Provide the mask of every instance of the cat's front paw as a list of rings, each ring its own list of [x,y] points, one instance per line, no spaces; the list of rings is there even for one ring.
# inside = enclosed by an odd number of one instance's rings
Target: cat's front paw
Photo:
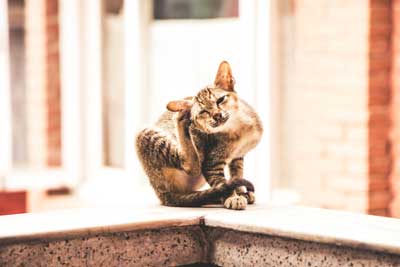
[[[246,198],[249,205],[250,204],[254,204],[255,202],[255,196],[254,192],[248,191],[246,193],[246,189],[243,185],[235,190],[237,194]]]
[[[183,125],[188,126],[190,125],[191,111],[189,110],[183,110],[179,112],[176,118],[178,122],[178,123]]]
[[[248,202],[248,204],[254,204],[255,202],[255,195],[254,193],[250,191],[250,192],[243,193],[243,196],[246,197],[246,198]]]
[[[247,206],[247,201],[246,197],[239,195],[234,194],[226,199],[224,203],[224,207],[228,209],[239,210],[244,210]]]
[[[178,129],[179,129],[185,133],[185,137],[189,138],[190,134],[190,128],[192,124],[191,122],[190,115],[190,110],[186,110],[179,112],[179,113],[176,119],[177,119],[177,121]]]

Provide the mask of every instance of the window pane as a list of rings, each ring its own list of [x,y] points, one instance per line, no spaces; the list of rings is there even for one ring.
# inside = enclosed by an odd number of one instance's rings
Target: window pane
[[[105,166],[122,167],[124,164],[124,122],[125,118],[124,113],[124,36],[123,13],[123,1],[114,1],[108,0],[104,2],[103,35],[103,54],[104,58],[103,67],[104,74],[103,97],[103,143],[104,151],[103,158]]]
[[[58,23],[56,19],[58,14],[57,6],[52,6],[51,13],[45,15],[52,16],[52,20],[38,20],[36,16],[42,16],[44,7],[36,8],[26,8],[24,0],[8,0],[9,34],[11,105],[12,145],[12,163],[14,168],[32,168],[61,167],[61,113],[59,68],[58,31]],[[29,28],[24,27],[29,24]]]
[[[238,0],[154,0],[153,10],[154,18],[157,19],[200,19],[217,18],[238,17]]]
[[[9,37],[10,59],[11,89],[12,124],[12,142],[13,165],[18,166],[24,166],[28,165],[28,144],[27,140],[28,136],[27,113],[26,109],[27,105],[26,100],[25,69],[25,41],[24,18],[24,5],[23,1],[9,1]]]

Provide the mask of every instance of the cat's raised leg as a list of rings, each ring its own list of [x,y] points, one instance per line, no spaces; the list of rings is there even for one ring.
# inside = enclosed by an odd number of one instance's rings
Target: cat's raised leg
[[[243,167],[244,161],[243,157],[241,157],[232,160],[229,165],[229,170],[231,178],[232,179],[242,179],[243,177]],[[255,201],[255,197],[254,192],[248,191],[243,187],[241,187],[236,189],[236,193],[241,196],[244,196],[247,200],[248,204],[253,204]]]
[[[179,112],[177,119],[177,124],[178,138],[179,148],[182,160],[181,166],[187,174],[191,176],[196,177],[201,175],[201,170],[199,156],[191,136],[190,133],[190,125],[191,127],[190,118],[190,111],[184,111]]]

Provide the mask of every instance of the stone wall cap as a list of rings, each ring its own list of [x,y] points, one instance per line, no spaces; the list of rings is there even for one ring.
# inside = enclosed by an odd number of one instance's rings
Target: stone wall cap
[[[353,247],[396,254],[400,254],[400,220],[391,218],[299,206],[272,206],[255,204],[242,211],[227,210],[219,207],[193,208],[177,208],[157,206],[139,207],[104,208],[88,209],[76,209],[47,212],[0,216],[0,245],[8,243],[20,243],[29,240],[39,240],[57,238],[66,238],[74,236],[83,236],[109,232],[118,232],[204,224],[209,227],[218,227],[240,231],[336,245]]]

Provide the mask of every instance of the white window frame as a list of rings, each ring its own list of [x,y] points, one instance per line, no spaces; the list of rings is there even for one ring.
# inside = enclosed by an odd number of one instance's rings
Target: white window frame
[[[125,57],[133,60],[125,60],[125,165],[124,169],[111,168],[103,166],[102,117],[102,13],[102,4],[100,0],[60,0],[60,29],[62,121],[62,159],[63,167],[55,171],[47,170],[42,172],[39,178],[33,172],[27,172],[26,176],[36,183],[40,181],[48,186],[49,182],[77,186],[83,182],[84,191],[100,187],[107,190],[114,185],[119,188],[138,184],[140,179],[146,179],[141,171],[134,147],[134,136],[143,123],[140,115],[145,107],[143,102],[147,80],[147,54],[145,49],[148,38],[148,26],[151,15],[151,3],[141,0],[132,1],[124,0],[124,24],[130,27],[124,26],[125,44]],[[270,118],[270,108],[271,96],[269,71],[270,67],[269,39],[270,33],[270,1],[259,0],[249,1],[240,0],[240,13],[246,14],[244,25],[256,29],[248,32],[246,38],[255,39],[256,48],[253,60],[257,70],[254,76],[257,89],[253,100],[258,113],[264,118]],[[264,135],[261,143],[256,149],[257,156],[255,184],[258,189],[258,199],[262,201],[270,199],[270,153],[266,154],[261,152],[269,151],[271,134],[269,121],[264,121]],[[0,138],[0,150],[11,151],[10,103],[0,98],[1,104],[0,125],[10,125],[3,132],[5,138]],[[10,171],[11,153],[0,153],[0,173]],[[9,77],[0,80],[3,95],[9,94]],[[0,68],[9,67],[4,57],[0,59]],[[23,178],[20,184],[26,187],[27,183]],[[0,76],[6,74],[9,69],[0,72]],[[0,0],[4,6],[6,0]],[[248,49],[255,49],[250,44]],[[41,179],[46,176],[50,179]]]
[[[124,1],[124,23],[131,26],[125,32],[125,47],[131,47],[125,51],[125,57],[137,59],[131,61],[125,60],[125,123],[125,144],[130,147],[125,150],[125,169],[107,167],[103,166],[102,129],[102,21],[102,4],[100,0],[59,0],[60,46],[60,56],[62,123],[62,155],[63,169],[56,173],[48,170],[43,172],[39,178],[31,172],[26,173],[27,177],[34,176],[36,182],[44,176],[52,178],[57,175],[60,184],[66,184],[75,187],[79,186],[79,191],[90,198],[100,191],[126,188],[132,190],[132,186],[138,185],[138,171],[140,167],[135,153],[134,142],[135,133],[139,130],[142,92],[139,88],[143,88],[145,72],[139,63],[143,61],[142,46],[145,42],[138,42],[142,36],[143,22],[136,19],[141,17],[148,1]],[[22,187],[27,188],[27,182],[23,180],[19,183]],[[3,112],[0,120],[5,121],[7,113]],[[12,143],[4,141],[5,146]]]
[[[249,162],[245,160],[245,164],[246,168],[256,168],[253,173],[256,177],[248,177],[255,184],[257,191],[257,202],[269,202],[271,195],[271,140],[272,136],[271,129],[271,122],[274,121],[271,117],[272,100],[275,96],[272,92],[271,87],[270,68],[271,64],[270,53],[270,43],[271,29],[270,25],[271,15],[271,0],[239,0],[239,26],[244,28],[238,31],[242,36],[242,40],[253,40],[244,43],[246,51],[253,51],[252,56],[244,60],[248,60],[244,64],[255,66],[255,73],[251,75],[251,79],[245,82],[248,88],[256,88],[251,93],[250,102],[255,108],[260,116],[263,120],[264,133],[261,142],[255,149],[255,155],[252,160],[256,162]],[[173,24],[175,20],[168,20],[167,24]],[[142,36],[138,39],[145,39]],[[176,21],[178,24],[181,20]]]
[[[91,195],[95,192],[122,190],[126,188],[131,191],[139,186],[145,177],[141,177],[139,162],[136,156],[134,138],[139,129],[142,102],[140,101],[144,82],[145,71],[140,63],[144,61],[142,50],[144,43],[142,31],[143,27],[142,15],[146,5],[144,1],[124,1],[124,24],[130,27],[124,27],[124,47],[130,47],[124,51],[124,56],[135,60],[125,60],[124,71],[124,93],[125,99],[124,142],[125,146],[124,164],[123,168],[105,166],[103,161],[102,92],[102,61],[103,52],[102,48],[103,18],[102,1],[94,0],[87,0],[83,5],[81,16],[82,18],[83,34],[85,38],[84,46],[81,47],[82,55],[81,66],[83,70],[83,95],[80,96],[83,104],[83,125],[82,129],[84,144],[83,161],[85,165],[83,170],[84,182],[81,191],[83,195]]]
[[[82,104],[81,100],[82,90],[84,85],[82,81],[82,66],[81,62],[82,52],[82,42],[83,35],[82,26],[82,4],[80,0],[59,0],[60,54],[60,71],[61,87],[62,131],[61,135],[62,141],[62,162],[71,183],[76,186],[82,182],[84,173],[84,160],[83,155],[84,149],[82,136],[83,127],[82,116]]]
[[[10,98],[10,82],[9,49],[9,40],[8,33],[9,29],[8,24],[8,11],[7,0],[0,0],[0,71],[0,123],[1,127],[0,140],[0,161],[0,190],[5,186],[5,177],[9,172],[11,164],[11,129]]]
[[[125,57],[132,60],[125,60],[125,165],[124,169],[105,167],[103,163],[102,120],[102,26],[102,12],[101,0],[87,0],[79,6],[78,0],[61,0],[64,4],[61,9],[65,9],[66,5],[73,6],[79,18],[69,15],[61,18],[74,22],[75,28],[68,31],[68,38],[61,40],[64,46],[72,48],[79,52],[73,57],[65,55],[63,64],[71,65],[68,73],[64,72],[62,83],[69,90],[64,90],[63,99],[63,110],[74,110],[73,114],[74,120],[69,112],[64,112],[63,123],[64,123],[63,140],[66,145],[64,153],[66,166],[75,164],[75,168],[80,170],[80,178],[84,177],[83,192],[109,190],[113,187],[122,188],[128,185],[137,185],[140,179],[146,179],[141,171],[134,147],[134,138],[136,133],[144,123],[140,115],[145,107],[144,94],[148,76],[147,67],[148,61],[145,49],[148,38],[148,29],[151,18],[151,1],[138,0],[134,1],[124,1],[124,23],[130,27],[124,26],[125,44]],[[245,31],[249,35],[244,39],[254,39],[256,46],[253,62],[258,70],[264,70],[264,73],[258,72],[254,75],[254,85],[258,88],[254,97],[254,102],[257,110],[262,118],[270,118],[270,78],[269,73],[270,61],[269,44],[270,26],[270,1],[259,0],[249,1],[240,0],[240,13],[248,14],[240,19],[244,20],[243,26],[254,29],[254,31]],[[269,121],[264,121],[264,133],[263,140],[257,148],[256,176],[253,180],[258,188],[263,188],[258,198],[262,203],[270,198],[270,165],[271,156],[261,152],[270,151],[270,132]],[[77,38],[82,37],[84,40],[81,46],[76,46],[71,37],[71,30]],[[76,106],[76,99],[79,99],[80,107]],[[250,42],[248,49],[255,49]],[[81,80],[81,84],[75,84],[77,80]],[[76,133],[82,134],[79,139]],[[70,137],[75,132],[75,138]],[[70,76],[75,79],[66,78]],[[80,146],[82,151],[78,151]],[[78,158],[80,163],[76,163]],[[81,123],[72,123],[77,121]]]
[[[274,125],[275,120],[272,118],[272,114],[278,114],[271,111],[273,107],[272,104],[276,98],[276,93],[272,90],[271,75],[272,68],[271,67],[271,35],[272,37],[271,22],[272,16],[271,7],[273,0],[256,0],[255,6],[256,28],[256,34],[254,38],[256,39],[255,57],[256,61],[256,94],[255,103],[257,111],[261,118],[264,118],[263,124],[264,132],[263,137],[260,143],[256,148],[256,174],[258,178],[256,180],[258,191],[263,194],[257,194],[260,203],[271,201],[271,177],[273,173],[271,166],[272,156],[276,151],[273,150],[271,145],[275,130],[270,127]],[[265,188],[265,195],[263,190],[259,188]],[[263,154],[266,150],[268,153]]]
[[[34,189],[40,189],[61,186],[75,186],[77,179],[71,179],[68,169],[64,164],[59,168],[22,169],[14,168],[12,162],[12,135],[11,92],[9,48],[9,36],[7,0],[0,0],[0,12],[2,12],[0,20],[0,34],[1,46],[6,47],[1,51],[6,51],[4,55],[0,55],[0,124],[2,129],[2,133],[0,137],[0,162],[0,181],[4,188],[8,190],[19,189],[27,190]]]

